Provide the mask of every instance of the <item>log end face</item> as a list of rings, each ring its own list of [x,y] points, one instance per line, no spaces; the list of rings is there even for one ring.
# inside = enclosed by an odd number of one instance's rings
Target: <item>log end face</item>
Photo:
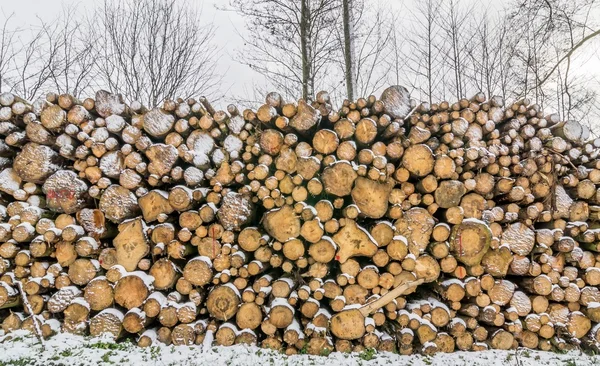
[[[74,172],[65,170],[59,170],[46,180],[42,187],[43,193],[45,193],[47,206],[50,210],[68,214],[72,214],[77,212],[85,207],[89,200],[89,196],[87,195],[88,185],[82,180]]]
[[[389,181],[385,183],[380,183],[367,178],[359,177],[354,181],[354,187],[351,192],[352,199],[359,209],[361,214],[370,218],[380,218],[384,216],[388,209],[388,204],[390,193],[395,183]]]
[[[409,115],[411,109],[410,102],[410,96],[409,92],[405,87],[398,85],[394,85],[385,89],[382,93],[380,99],[384,104],[384,112],[389,115],[395,119],[397,118],[402,119]]]
[[[227,230],[240,231],[244,225],[250,224],[254,216],[255,209],[250,196],[232,192],[230,192],[224,196],[220,207],[217,213],[217,216],[221,225]]]
[[[359,309],[351,309],[335,314],[330,321],[330,328],[333,335],[339,339],[348,340],[353,340],[361,338],[365,332],[365,320]]]

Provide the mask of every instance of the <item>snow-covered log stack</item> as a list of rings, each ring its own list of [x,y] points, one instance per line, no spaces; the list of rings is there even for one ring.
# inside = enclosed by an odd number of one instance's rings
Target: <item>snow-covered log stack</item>
[[[404,353],[525,347],[545,350],[595,346],[600,339],[600,175],[600,139],[589,141],[590,131],[575,121],[562,121],[525,99],[504,105],[502,98],[479,95],[453,103],[416,104],[401,86],[391,86],[378,99],[374,96],[346,102],[336,111],[323,91],[312,101],[289,102],[272,92],[258,110],[216,110],[205,98],[167,101],[151,110],[138,103],[125,104],[121,96],[100,90],[92,100],[52,94],[34,104],[7,93],[0,96],[0,319],[4,332],[25,328],[45,338],[59,330],[82,334],[134,337],[142,347],[161,341],[170,345],[255,343],[291,354],[303,351],[315,354],[373,348]]]

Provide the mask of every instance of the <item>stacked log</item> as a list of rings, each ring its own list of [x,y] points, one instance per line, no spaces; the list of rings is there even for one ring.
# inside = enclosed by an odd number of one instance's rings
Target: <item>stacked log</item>
[[[88,99],[51,94],[33,104],[9,93],[0,94],[0,319],[4,332],[27,328],[42,338],[60,331],[97,336],[105,332],[116,338],[134,337],[141,347],[160,342],[173,345],[258,344],[290,354],[359,351],[367,348],[411,354],[525,347],[544,350],[594,347],[600,339],[600,230],[600,139],[590,140],[590,130],[575,121],[563,121],[524,98],[510,103],[481,94],[452,103],[416,103],[402,86],[391,86],[380,95],[346,102],[336,111],[323,91],[312,100],[286,101],[277,93],[269,93],[260,109],[239,111],[234,105],[218,111],[204,98],[167,100],[159,107],[147,108],[138,102],[127,105],[120,95],[101,90]]]

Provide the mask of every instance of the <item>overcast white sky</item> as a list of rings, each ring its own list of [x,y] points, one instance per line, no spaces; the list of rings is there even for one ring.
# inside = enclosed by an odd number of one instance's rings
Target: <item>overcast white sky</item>
[[[252,84],[265,85],[264,78],[245,65],[236,62],[234,58],[236,51],[242,49],[243,42],[239,34],[245,31],[243,18],[234,12],[218,10],[216,5],[225,6],[229,0],[188,0],[188,3],[195,4],[202,9],[202,16],[208,24],[212,22],[216,28],[216,33],[215,41],[223,46],[223,55],[218,64],[219,72],[224,74],[223,85],[221,93],[238,96],[252,96]],[[101,3],[103,0],[0,0],[0,11],[6,15],[14,14],[15,23],[25,28],[30,24],[36,23],[35,16],[46,22],[52,21],[59,14],[62,4],[71,5],[76,4],[81,11],[88,10]],[[598,46],[593,50],[577,57],[578,71],[600,79],[600,51]],[[403,17],[409,17],[408,12],[404,9],[413,9],[419,4],[419,0],[365,0],[373,6],[384,4],[394,10],[399,10],[399,14]],[[485,7],[492,8],[501,8],[504,1],[500,0],[474,0],[478,11]],[[389,26],[401,27],[405,19],[400,19]]]

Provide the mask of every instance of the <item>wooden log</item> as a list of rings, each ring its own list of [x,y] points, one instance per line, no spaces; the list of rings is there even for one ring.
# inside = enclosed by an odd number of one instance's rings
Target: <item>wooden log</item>
[[[391,191],[395,183],[391,180],[384,183],[380,183],[363,177],[358,177],[355,181],[351,193],[353,201],[358,207],[360,214],[370,218],[380,218],[384,216],[388,209],[388,202]]]
[[[42,184],[54,173],[61,169],[62,159],[54,150],[47,146],[37,144],[32,142],[25,145],[16,156],[13,164],[13,168],[19,177],[24,181],[38,184]]]
[[[384,306],[395,298],[403,294],[404,292],[412,287],[416,287],[424,281],[418,280],[416,281],[410,281],[400,285],[377,300],[365,306],[356,309],[346,310],[336,314],[332,317],[330,322],[331,332],[338,338],[348,340],[359,339],[365,334],[365,317],[380,308]]]
[[[341,197],[346,196],[350,194],[352,190],[354,181],[359,177],[349,162],[341,161],[333,164],[325,168],[322,174],[321,179],[326,192]]]
[[[492,237],[492,233],[488,225],[478,220],[466,219],[459,225],[455,225],[452,231],[450,242],[450,250],[459,261],[468,266],[474,266],[479,264],[486,253],[489,249]]]
[[[293,208],[289,205],[285,205],[279,209],[272,210],[268,212],[263,216],[262,223],[263,226],[269,235],[281,242],[285,242],[291,238],[295,238],[299,236],[301,227],[300,219],[294,212]]]
[[[112,242],[116,249],[116,259],[118,264],[122,266],[127,271],[135,271],[140,260],[149,253],[149,249],[148,240],[146,232],[146,225],[140,218],[132,220],[129,220],[119,225],[119,233]]]

